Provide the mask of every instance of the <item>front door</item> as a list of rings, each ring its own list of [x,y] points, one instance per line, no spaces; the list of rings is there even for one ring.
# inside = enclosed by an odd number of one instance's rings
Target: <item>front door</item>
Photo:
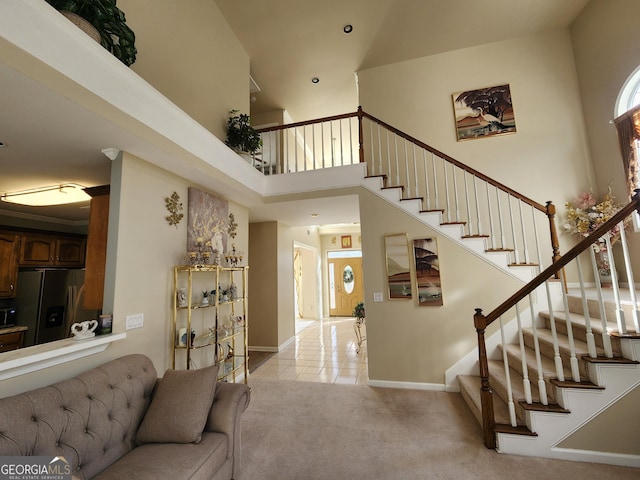
[[[329,260],[330,284],[330,316],[338,316],[349,317],[353,316],[353,308],[364,299],[363,286],[362,261],[361,257],[356,257],[352,258],[333,258]]]

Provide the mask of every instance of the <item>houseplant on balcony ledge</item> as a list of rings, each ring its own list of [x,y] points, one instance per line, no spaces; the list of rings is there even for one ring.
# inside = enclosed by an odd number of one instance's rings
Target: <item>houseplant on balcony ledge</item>
[[[246,114],[239,114],[239,110],[231,110],[227,122],[227,137],[225,144],[240,154],[245,153],[252,157],[262,146],[262,139],[259,134],[250,124],[250,117]]]
[[[136,61],[135,33],[127,26],[125,15],[116,5],[116,0],[45,0],[52,6],[59,11],[77,25],[81,26],[74,20],[74,16],[80,17],[90,23],[98,31],[100,44],[128,67]]]

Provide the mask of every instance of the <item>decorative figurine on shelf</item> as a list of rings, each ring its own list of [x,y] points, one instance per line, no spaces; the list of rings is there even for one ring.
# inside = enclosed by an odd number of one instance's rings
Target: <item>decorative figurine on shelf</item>
[[[237,286],[233,283],[231,283],[228,290],[229,299],[232,301],[237,300],[238,295]]]
[[[222,240],[222,236],[220,232],[215,232],[211,240],[211,246],[213,253],[213,265],[221,265],[222,260],[224,253],[224,249]]]
[[[178,291],[177,295],[177,299],[178,307],[182,308],[187,307],[188,303],[187,298],[187,293],[186,288],[180,288]]]
[[[201,306],[207,306],[210,304],[209,301],[209,297],[210,295],[215,296],[216,290],[204,290],[206,291],[202,291],[202,294],[203,298],[201,302]]]
[[[229,344],[231,343],[227,343],[227,352],[226,359],[228,359],[233,358],[234,352],[233,347]]]

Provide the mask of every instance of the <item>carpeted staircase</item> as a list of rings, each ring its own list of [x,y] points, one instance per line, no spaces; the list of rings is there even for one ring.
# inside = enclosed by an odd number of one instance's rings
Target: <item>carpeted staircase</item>
[[[558,337],[559,351],[564,369],[564,381],[558,380],[556,373],[550,316],[548,312],[540,312],[536,324],[543,372],[541,377],[548,396],[548,406],[540,403],[539,384],[539,374],[534,346],[534,332],[532,328],[522,328],[524,344],[524,362],[520,344],[516,338],[514,343],[500,344],[493,354],[489,353],[489,368],[498,440],[498,450],[517,454],[563,457],[550,452],[564,437],[614,402],[622,394],[640,383],[640,364],[637,360],[640,349],[640,340],[610,335],[614,359],[605,358],[599,302],[593,299],[584,300],[578,292],[567,296],[580,380],[574,381],[570,367],[571,362],[566,314],[554,311],[553,317]],[[481,384],[480,377],[472,375],[457,375],[461,393],[477,420],[482,423],[481,402],[480,398]],[[589,358],[584,311],[585,304],[588,310],[597,351],[597,358]],[[517,426],[511,425],[508,407],[508,381],[503,359],[507,355],[512,393],[517,419]],[[524,363],[527,367],[533,403],[529,405],[524,401]],[[553,432],[544,431],[542,422],[536,421],[536,412],[543,412],[544,417],[558,428],[552,428]],[[612,301],[604,300],[605,318],[616,319],[615,305]],[[625,317],[631,318],[632,303],[625,301],[622,305]],[[610,321],[606,323],[608,332],[615,332],[618,326]],[[580,392],[590,392],[599,391],[601,395],[581,395]],[[589,416],[577,419],[578,411]],[[524,441],[515,440],[518,436],[530,437]],[[606,369],[598,368],[606,364]]]

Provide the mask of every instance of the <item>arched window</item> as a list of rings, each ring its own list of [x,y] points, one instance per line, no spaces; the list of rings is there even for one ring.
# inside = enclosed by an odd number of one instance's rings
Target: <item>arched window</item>
[[[640,67],[638,67],[629,77],[623,86],[618,96],[615,108],[616,117],[614,121],[618,134],[619,144],[626,175],[626,179],[629,195],[631,198],[635,189],[640,188],[640,181],[638,163],[638,159],[640,155]]]
[[[618,96],[615,108],[615,114],[617,118],[640,104],[640,67],[638,67],[629,77],[623,86]]]

